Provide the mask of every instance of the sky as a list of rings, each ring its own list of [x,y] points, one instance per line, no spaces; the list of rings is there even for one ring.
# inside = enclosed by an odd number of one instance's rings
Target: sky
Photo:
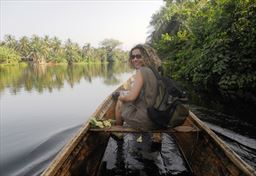
[[[86,43],[90,43],[93,47],[98,47],[102,40],[112,38],[120,41],[123,43],[122,48],[128,50],[137,43],[144,43],[152,27],[150,27],[150,21],[153,14],[160,10],[160,9],[164,4],[163,0],[97,0],[82,0],[78,1],[64,0],[53,0],[55,1],[46,0],[42,1],[38,0],[0,0],[0,18],[1,22],[0,33],[0,39],[3,40],[5,34],[9,34],[14,35],[18,40],[23,36],[31,37],[34,33],[35,34],[41,37],[48,35],[52,37],[56,36],[63,41],[63,42],[69,38],[74,42],[76,42],[81,46]]]

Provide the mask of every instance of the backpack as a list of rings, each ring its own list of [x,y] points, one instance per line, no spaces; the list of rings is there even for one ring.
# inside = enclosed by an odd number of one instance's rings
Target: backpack
[[[157,79],[157,94],[154,105],[148,108],[147,109],[148,117],[152,120],[154,124],[160,128],[165,128],[177,126],[182,124],[189,113],[188,109],[185,104],[188,102],[188,99],[185,92],[180,89],[177,85],[171,78],[163,76],[154,68],[150,67]]]

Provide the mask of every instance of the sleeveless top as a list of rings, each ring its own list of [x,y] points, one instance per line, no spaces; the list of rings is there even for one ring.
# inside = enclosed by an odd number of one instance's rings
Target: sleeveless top
[[[157,80],[153,72],[150,68],[146,67],[141,67],[140,70],[143,80],[143,85],[140,94],[136,100],[132,102],[124,102],[122,107],[121,108],[121,115],[124,122],[124,125],[127,126],[134,128],[141,129],[146,129],[148,130],[157,128],[149,118],[147,114],[147,108],[151,106],[155,103],[155,101],[157,94]]]

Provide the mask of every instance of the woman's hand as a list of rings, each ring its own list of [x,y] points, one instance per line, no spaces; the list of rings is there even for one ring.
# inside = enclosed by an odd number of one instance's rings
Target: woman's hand
[[[114,92],[112,95],[112,99],[116,101],[116,99],[117,101],[120,95],[120,92]]]

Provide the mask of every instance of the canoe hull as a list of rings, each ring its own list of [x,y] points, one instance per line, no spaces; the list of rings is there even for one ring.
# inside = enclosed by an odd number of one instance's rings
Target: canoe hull
[[[256,176],[256,171],[246,163],[236,154],[212,131],[191,112],[190,113],[181,128],[172,129],[168,131],[162,131],[168,134],[174,136],[182,154],[189,167],[190,167],[193,174],[199,176],[217,176],[215,175],[224,176],[228,175],[233,176],[243,175]],[[99,167],[109,139],[110,133],[116,130],[120,132],[138,132],[137,130],[129,129],[120,129],[116,128],[100,130],[94,130],[90,129],[89,122],[86,122],[70,141],[63,148],[47,168],[42,174],[44,176],[62,176],[85,175],[99,175]],[[116,102],[111,99],[109,95],[90,117],[95,117],[98,119],[113,119]],[[130,78],[126,83],[119,87],[116,91],[129,87],[131,80]]]
[[[198,176],[203,176],[230,175],[234,176],[243,175],[248,175],[252,176],[256,174],[255,170],[245,162],[211,130],[190,111],[190,116],[185,120],[185,125],[192,126],[197,129],[193,131],[185,133],[174,133],[176,141],[182,152],[187,161],[190,166],[193,173]]]

